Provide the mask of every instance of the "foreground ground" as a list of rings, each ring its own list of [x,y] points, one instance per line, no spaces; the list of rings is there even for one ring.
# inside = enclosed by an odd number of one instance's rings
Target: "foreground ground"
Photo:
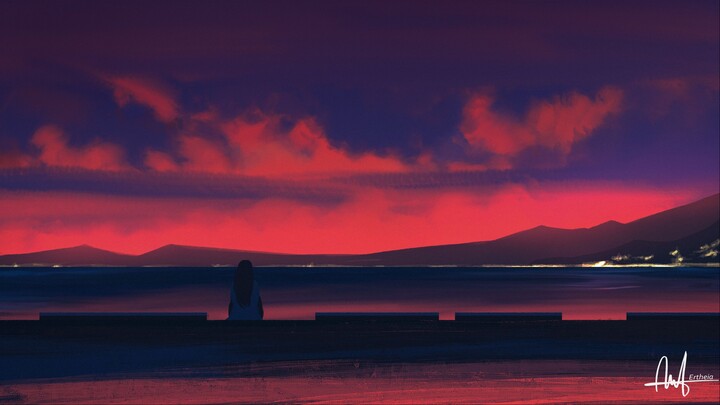
[[[659,358],[668,355],[671,375],[677,376],[684,351],[688,352],[686,379],[692,374],[720,375],[720,337],[717,318],[643,321],[553,321],[507,322],[412,321],[389,322],[273,321],[231,323],[219,321],[152,323],[16,321],[3,321],[0,330],[0,403],[235,403],[240,402],[377,403],[645,403],[649,402],[716,403],[720,400],[720,385],[716,382],[689,384],[691,391],[684,398],[679,388],[655,389],[643,385],[654,381]]]

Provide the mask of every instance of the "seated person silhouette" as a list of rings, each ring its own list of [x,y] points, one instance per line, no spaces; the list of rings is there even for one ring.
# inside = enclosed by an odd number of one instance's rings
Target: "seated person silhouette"
[[[263,320],[264,312],[258,286],[254,279],[253,264],[247,260],[243,260],[239,263],[235,272],[234,281],[231,291],[231,297],[228,309],[228,320]]]

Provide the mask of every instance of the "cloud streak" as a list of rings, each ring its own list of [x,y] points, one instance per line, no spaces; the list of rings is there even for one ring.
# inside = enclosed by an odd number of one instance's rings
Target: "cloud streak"
[[[202,124],[216,129],[221,135],[215,138],[189,133],[176,136],[174,149],[167,152],[152,150],[147,151],[144,164],[148,169],[159,172],[176,171],[223,174],[234,174],[272,178],[322,177],[332,174],[344,174],[389,172],[394,173],[411,171],[413,166],[392,155],[383,156],[372,152],[353,154],[340,145],[333,145],[320,125],[312,117],[304,117],[291,121],[290,127],[286,128],[288,120],[285,116],[254,112],[225,121],[212,115],[203,115],[198,119]]]
[[[0,188],[9,191],[24,191],[43,190],[55,192],[83,193],[119,197],[168,198],[235,200],[253,201],[274,198],[311,202],[319,205],[336,204],[348,197],[348,188],[339,183],[329,181],[321,182],[303,182],[233,175],[220,175],[204,173],[180,173],[172,172],[158,173],[134,171],[125,171],[119,172],[91,170],[74,167],[33,167],[0,170]]]
[[[518,118],[495,111],[493,107],[495,101],[492,95],[485,93],[474,94],[465,105],[460,129],[464,138],[473,149],[504,157],[513,157],[530,148],[539,147],[560,152],[564,155],[570,153],[574,144],[589,136],[604,123],[608,116],[620,112],[623,95],[622,90],[612,87],[603,87],[593,99],[575,91],[549,101],[545,100],[536,102],[532,105],[523,119]]]
[[[144,106],[152,110],[156,119],[162,122],[171,123],[180,117],[180,109],[171,92],[160,85],[147,79],[127,76],[106,77],[107,83],[112,87],[114,99],[120,107],[124,107],[131,103],[136,103]]]
[[[41,151],[36,161],[44,165],[55,167],[74,167],[92,170],[111,171],[127,170],[131,167],[124,161],[124,151],[118,146],[108,142],[96,141],[82,147],[69,146],[67,137],[60,128],[50,125],[39,128],[33,135],[30,142]]]

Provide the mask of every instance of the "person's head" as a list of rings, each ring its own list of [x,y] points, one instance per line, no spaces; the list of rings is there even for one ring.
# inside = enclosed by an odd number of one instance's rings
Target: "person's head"
[[[243,260],[239,262],[239,263],[235,272],[235,279],[236,285],[239,281],[243,283],[246,282],[250,284],[254,281],[254,274],[253,267],[252,263],[248,260]]]
[[[236,273],[248,273],[252,274],[253,272],[253,266],[251,261],[247,260],[244,260],[240,261],[237,267]]]
[[[250,301],[250,296],[252,291],[254,280],[253,264],[248,260],[241,260],[239,263],[235,272],[234,283],[234,287],[236,295],[241,305],[249,305]]]

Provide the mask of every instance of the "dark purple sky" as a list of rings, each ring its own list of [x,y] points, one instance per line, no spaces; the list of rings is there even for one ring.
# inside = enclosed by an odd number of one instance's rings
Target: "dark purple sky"
[[[608,219],[628,220],[717,192],[720,179],[719,5],[718,1],[532,1],[464,2],[392,1],[153,2],[5,1],[0,7],[0,254],[89,243],[117,251],[140,252],[169,242],[292,252],[355,252],[493,238],[539,224],[570,227],[590,226]]]

